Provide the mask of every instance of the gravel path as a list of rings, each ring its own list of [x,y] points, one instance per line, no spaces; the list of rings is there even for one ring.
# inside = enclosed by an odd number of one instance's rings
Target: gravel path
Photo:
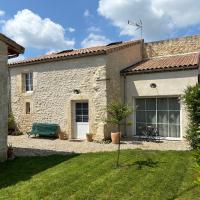
[[[117,145],[111,144],[102,144],[94,142],[90,142],[82,141],[77,142],[73,141],[73,142],[68,140],[50,139],[33,138],[29,138],[25,135],[21,135],[23,136],[8,136],[8,144],[12,144],[14,148],[14,154],[17,156],[29,156],[42,155],[61,154],[78,153],[97,152],[110,151],[114,151],[117,149]],[[189,150],[189,147],[186,141],[163,141],[159,143],[152,142],[138,141],[123,141],[121,147],[121,149],[134,149],[138,148],[142,149],[161,150]]]

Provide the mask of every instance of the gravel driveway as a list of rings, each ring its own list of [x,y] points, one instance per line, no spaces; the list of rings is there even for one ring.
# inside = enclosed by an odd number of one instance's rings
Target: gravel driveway
[[[94,142],[78,141],[80,142],[71,141],[67,140],[51,139],[33,138],[29,138],[25,135],[21,135],[23,136],[8,136],[8,142],[10,145],[11,143],[14,148],[14,152],[16,156],[26,156],[45,155],[58,154],[81,153],[94,152],[113,151],[117,150],[117,145],[111,144],[102,144]],[[189,147],[186,141],[163,141],[159,143],[152,142],[138,141],[123,141],[121,147],[121,149],[134,149],[138,148],[142,149],[163,150],[189,150]]]

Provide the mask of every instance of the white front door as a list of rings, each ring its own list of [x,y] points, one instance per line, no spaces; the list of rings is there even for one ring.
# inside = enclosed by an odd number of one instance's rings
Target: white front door
[[[88,109],[88,103],[86,102],[77,102],[75,105],[75,137],[79,139],[86,139],[86,134],[89,133],[89,126]]]

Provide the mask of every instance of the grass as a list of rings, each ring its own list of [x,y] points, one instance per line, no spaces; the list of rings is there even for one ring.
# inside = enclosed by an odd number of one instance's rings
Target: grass
[[[195,183],[195,170],[193,169],[194,161],[191,152],[182,152],[168,151],[164,152],[158,151],[127,150],[121,152],[120,163],[120,167],[116,169],[115,164],[116,152],[102,153],[92,153],[79,155],[63,156],[59,155],[44,157],[26,157],[16,158],[15,160],[0,164],[0,199],[5,200],[18,200],[52,200],[73,200],[81,199],[88,200],[105,200],[103,199],[112,200],[124,199],[137,200],[170,200],[174,199],[183,200],[196,200],[200,199],[200,188]]]

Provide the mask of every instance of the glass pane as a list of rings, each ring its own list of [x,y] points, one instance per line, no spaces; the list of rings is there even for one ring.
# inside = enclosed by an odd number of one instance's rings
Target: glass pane
[[[180,110],[180,103],[178,98],[169,98],[169,110]]]
[[[85,108],[82,112],[83,115],[88,115],[88,110],[85,110]]]
[[[76,109],[76,115],[82,115],[82,110],[80,109]]]
[[[76,109],[81,109],[82,108],[82,104],[80,103],[76,103]]]
[[[24,85],[26,86],[26,91],[30,90],[29,89],[29,85],[28,84]]]
[[[151,98],[153,99],[146,99],[146,110],[156,110],[156,99],[154,98],[155,99]]]
[[[136,122],[146,122],[145,117],[145,111],[136,111]]]
[[[157,118],[158,122],[156,123],[168,123],[168,111],[158,111],[157,114],[158,120]]]
[[[136,123],[136,135],[145,135],[145,133],[144,133],[146,129],[146,124],[144,123]]]
[[[169,123],[172,124],[180,124],[180,111],[169,111]]]
[[[136,109],[139,110],[145,110],[145,99],[136,99]]]
[[[167,98],[161,98],[157,99],[157,110],[168,110],[168,102]]]
[[[88,122],[88,116],[83,116],[83,122]]]
[[[30,84],[30,90],[33,91],[33,86],[34,85]]]
[[[76,122],[82,122],[82,116],[76,116]]]
[[[29,77],[32,82],[33,79],[33,73],[29,73]]]
[[[158,124],[158,126],[157,127],[159,136],[166,137],[168,137],[168,124]]]
[[[147,111],[146,114],[146,122],[151,124],[155,124],[156,122],[156,111]]]
[[[88,103],[82,103],[83,109],[88,109]]]
[[[174,125],[170,124],[169,127],[169,137],[180,137],[180,126],[178,125]]]

